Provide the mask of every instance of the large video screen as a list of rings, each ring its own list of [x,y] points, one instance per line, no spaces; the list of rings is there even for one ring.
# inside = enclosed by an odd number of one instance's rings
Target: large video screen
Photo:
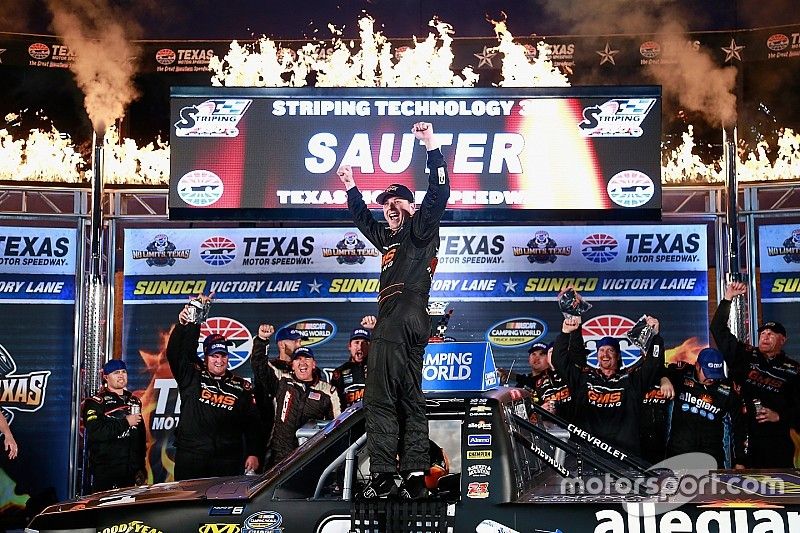
[[[370,208],[379,209],[375,197],[392,182],[406,184],[421,202],[427,186],[425,147],[412,135],[412,124],[421,121],[432,123],[447,164],[451,180],[451,194],[444,220],[463,221],[604,220],[657,220],[661,210],[660,150],[661,100],[660,87],[589,87],[497,89],[422,89],[416,88],[324,89],[184,87],[172,88],[169,218],[191,220],[349,220],[345,192],[335,172],[341,164],[350,164],[358,187]]]

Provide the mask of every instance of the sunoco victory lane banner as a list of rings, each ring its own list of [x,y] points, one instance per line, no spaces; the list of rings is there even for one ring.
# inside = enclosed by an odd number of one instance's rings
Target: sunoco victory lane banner
[[[171,101],[170,218],[270,218],[323,219],[340,218],[346,207],[346,196],[335,170],[342,164],[350,164],[366,202],[376,208],[375,198],[389,182],[405,182],[421,200],[427,185],[424,149],[411,132],[413,122],[432,121],[450,172],[451,194],[446,219],[513,219],[512,210],[536,210],[537,218],[600,218],[602,212],[610,210],[628,219],[658,219],[661,205],[660,152],[660,87],[578,87],[538,89],[382,89],[310,90],[219,88],[174,88]]]
[[[377,314],[379,253],[356,229],[344,228],[235,229],[129,229],[125,231],[124,331],[123,348],[132,388],[141,392],[151,441],[150,464],[153,481],[168,480],[172,467],[172,433],[181,420],[178,393],[165,359],[166,338],[184,303],[199,292],[216,292],[210,315],[201,332],[201,337],[218,331],[233,341],[230,364],[236,373],[251,378],[249,355],[260,322],[297,329],[310,338],[305,344],[314,350],[319,368],[333,369],[347,360],[349,333],[365,315]],[[555,300],[559,289],[574,284],[594,306],[585,316],[583,330],[592,362],[594,342],[605,335],[622,337],[644,313],[659,317],[669,360],[692,360],[708,340],[706,225],[637,225],[631,226],[442,228],[439,258],[431,299],[445,309],[455,309],[446,334],[461,342],[490,343],[498,367],[525,369],[529,344],[555,339],[563,319]],[[623,364],[636,362],[640,350],[623,340]],[[453,364],[448,379],[467,379]],[[433,357],[428,373],[438,372]]]
[[[74,301],[77,233],[75,229],[47,228],[0,227],[0,313],[5,319],[0,322],[0,408],[8,421],[19,447],[18,458],[10,462],[3,451],[0,457],[0,520],[23,511],[30,498],[44,502],[67,498],[68,487],[71,405],[73,394]]]
[[[785,350],[792,356],[796,357],[800,348],[800,342],[793,333],[800,331],[800,318],[797,311],[798,302],[800,302],[800,224],[783,224],[779,225],[761,225],[758,232],[760,275],[760,297],[762,304],[762,321],[776,320],[784,324],[789,333]]]

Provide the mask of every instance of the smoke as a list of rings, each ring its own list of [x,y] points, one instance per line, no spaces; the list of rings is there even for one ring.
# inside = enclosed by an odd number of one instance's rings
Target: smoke
[[[78,85],[84,94],[84,105],[95,130],[100,134],[117,119],[123,116],[126,106],[139,95],[133,84],[132,79],[135,73],[134,60],[138,53],[132,41],[132,29],[138,26],[111,8],[105,0],[46,0],[53,17],[52,27],[74,55],[74,60],[70,64]]]
[[[689,19],[673,0],[651,0],[643,2],[623,0],[544,0],[546,8],[571,26],[571,33],[608,34],[656,34],[655,40],[662,45],[662,61],[648,65],[645,71],[655,82],[661,85],[666,100],[672,99],[688,110],[696,112],[712,125],[733,125],[736,120],[736,96],[735,92],[737,69],[731,66],[720,67],[709,51],[691,41],[685,21]]]

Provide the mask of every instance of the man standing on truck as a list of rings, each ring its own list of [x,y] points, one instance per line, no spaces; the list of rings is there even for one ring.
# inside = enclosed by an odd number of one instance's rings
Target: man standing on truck
[[[356,225],[366,238],[382,252],[378,316],[368,361],[364,406],[366,415],[367,446],[370,458],[371,479],[361,495],[366,498],[387,497],[395,487],[394,479],[398,454],[403,481],[400,488],[400,497],[415,499],[427,496],[423,477],[430,466],[425,400],[421,388],[422,360],[430,333],[430,320],[427,310],[431,282],[437,263],[440,224],[450,193],[448,176],[443,156],[430,123],[418,122],[412,128],[413,133],[427,148],[428,188],[420,208],[416,211],[414,194],[408,187],[397,183],[389,186],[375,199],[381,204],[388,228],[373,217],[356,186],[350,165],[342,165],[337,172],[347,191],[349,209]]]

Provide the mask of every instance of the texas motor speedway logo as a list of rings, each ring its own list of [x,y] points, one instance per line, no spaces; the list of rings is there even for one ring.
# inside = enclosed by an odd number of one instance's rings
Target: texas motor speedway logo
[[[0,401],[3,413],[10,424],[14,416],[13,411],[33,412],[39,410],[44,404],[48,379],[51,373],[50,371],[36,371],[26,374],[15,374],[17,369],[16,363],[11,355],[5,347],[0,344]]]

